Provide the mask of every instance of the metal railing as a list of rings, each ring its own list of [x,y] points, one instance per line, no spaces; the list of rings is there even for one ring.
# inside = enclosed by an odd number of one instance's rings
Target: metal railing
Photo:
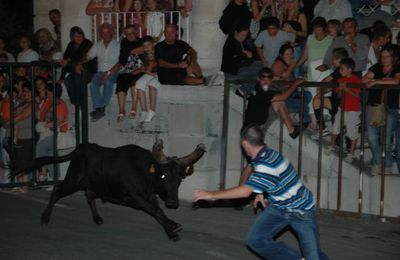
[[[366,115],[367,107],[366,103],[367,89],[365,84],[347,84],[348,88],[361,88],[360,98],[361,102],[360,135],[360,156],[358,165],[359,173],[358,205],[357,216],[363,215],[363,180],[366,168],[365,165],[365,138],[367,122],[366,121]],[[229,112],[230,82],[225,81],[224,88],[223,113],[223,118],[221,140],[221,148],[220,181],[219,188],[225,189],[227,151],[228,129]],[[302,174],[303,140],[304,131],[302,123],[304,118],[304,96],[305,88],[312,88],[331,89],[337,87],[337,84],[324,82],[303,82],[299,87],[301,100],[300,119],[300,131],[298,141],[297,170],[300,178]],[[393,156],[390,154],[386,154],[386,143],[387,109],[385,110],[385,123],[382,127],[380,136],[381,152],[381,164],[379,210],[379,217],[384,218],[385,185],[386,171],[385,165],[386,156]],[[344,148],[344,133],[341,129],[339,136],[338,173],[336,213],[342,212],[342,191]],[[322,136],[322,121],[323,113],[320,113],[319,124],[317,176],[317,189],[316,193],[317,207],[320,208],[321,196],[322,164],[323,139]],[[374,85],[371,89],[381,89],[384,96],[383,103],[387,107],[387,90],[400,90],[400,85]],[[279,152],[282,153],[283,141],[283,124],[280,120],[279,141]],[[341,113],[336,115],[336,120],[340,120],[340,130],[344,125],[344,110],[341,109]],[[287,86],[292,82],[282,81],[274,81],[273,85],[280,87]],[[323,104],[324,94],[319,96],[320,100],[320,104]],[[344,105],[344,97],[341,100],[341,108]],[[340,96],[345,97],[343,89]]]
[[[56,81],[57,70],[61,65],[41,62],[34,62],[30,63],[0,63],[0,68],[6,68],[6,72],[4,76],[8,77],[8,89],[7,89],[10,102],[10,116],[9,127],[7,138],[10,140],[14,140],[16,134],[14,129],[15,123],[15,105],[13,89],[14,83],[14,72],[15,68],[23,67],[28,69],[30,71],[29,79],[31,86],[32,95],[31,100],[32,108],[31,112],[32,152],[33,158],[36,158],[37,138],[38,134],[35,127],[37,122],[36,114],[40,111],[36,105],[36,100],[37,94],[35,90],[35,78],[39,75],[35,75],[35,68],[46,68],[50,75],[46,83],[52,86],[52,105],[53,109],[51,119],[54,124],[52,128],[53,146],[53,156],[58,156],[57,141],[58,132],[57,119],[57,102],[55,89],[57,80]],[[75,106],[75,123],[74,128],[75,132],[76,144],[88,141],[88,101],[87,88],[83,88],[81,93],[82,97],[82,102],[80,106]],[[57,166],[53,164],[54,174],[54,180],[50,181],[39,181],[36,174],[31,174],[32,178],[26,182],[16,182],[14,178],[8,183],[0,183],[0,188],[9,188],[21,186],[30,186],[51,185],[59,182],[59,170]],[[13,157],[16,146],[13,141],[6,141],[10,144],[8,151],[10,157]],[[83,69],[82,78],[83,82],[86,82],[88,74],[86,68]],[[67,66],[75,66],[72,63]],[[2,145],[4,140],[1,140],[0,144]],[[13,158],[10,158],[12,163]],[[14,169],[8,169],[11,171]]]
[[[99,38],[97,27],[104,23],[109,23],[114,27],[115,37],[118,41],[123,35],[123,29],[129,24],[133,24],[137,29],[137,36],[141,38],[146,35],[155,36],[159,35],[154,35],[153,28],[160,27],[156,29],[161,31],[156,34],[161,33],[161,37],[163,34],[164,28],[166,24],[176,24],[180,30],[178,30],[178,39],[183,40],[190,44],[190,16],[184,18],[179,11],[166,11],[164,12],[114,12],[100,13],[93,16],[93,41],[97,42]],[[159,22],[154,19],[147,19],[152,15],[161,19],[161,25],[157,24]]]

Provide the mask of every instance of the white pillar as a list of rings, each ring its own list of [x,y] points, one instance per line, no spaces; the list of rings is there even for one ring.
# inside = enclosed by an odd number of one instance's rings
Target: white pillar
[[[192,23],[191,32],[191,45],[198,53],[198,57],[199,63],[203,69],[215,69],[219,70],[220,68],[222,56],[222,50],[226,37],[219,28],[218,22],[222,14],[222,12],[229,2],[229,0],[193,0],[193,10],[191,14]]]
[[[86,14],[86,7],[89,0],[60,0],[60,7],[62,23],[61,29],[62,47],[63,52],[70,40],[69,33],[70,29],[74,26],[78,26],[84,30],[86,38],[91,40],[92,36],[92,17],[87,15]]]

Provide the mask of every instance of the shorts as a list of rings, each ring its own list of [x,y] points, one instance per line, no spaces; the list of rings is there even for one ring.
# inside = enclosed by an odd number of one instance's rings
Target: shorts
[[[136,88],[145,91],[149,87],[147,86],[151,86],[157,89],[157,91],[160,87],[160,83],[157,76],[152,76],[148,74],[143,74],[136,82]]]
[[[359,135],[360,116],[361,112],[359,111],[345,111],[344,114],[344,125],[346,128],[346,136],[348,136],[351,140],[355,140],[359,138],[360,134]],[[340,121],[341,121],[340,117],[341,113],[341,109],[339,108],[338,107],[338,112],[332,128],[332,132],[335,136],[336,135],[340,134]]]
[[[123,73],[118,75],[116,83],[117,85],[116,89],[116,93],[121,92],[125,92],[126,94],[128,90],[135,85],[138,80],[144,73],[140,73],[135,75],[133,74],[127,73]]]

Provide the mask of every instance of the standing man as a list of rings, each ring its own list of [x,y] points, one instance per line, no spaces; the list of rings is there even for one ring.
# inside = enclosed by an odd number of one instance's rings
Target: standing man
[[[90,49],[87,55],[80,64],[84,63],[97,57],[98,71],[93,77],[90,83],[90,89],[94,110],[90,114],[93,120],[97,120],[105,115],[105,107],[109,105],[114,90],[114,85],[116,81],[118,73],[112,71],[113,66],[118,63],[118,59],[120,50],[120,46],[119,42],[113,39],[113,28],[110,24],[106,23],[101,25],[99,31],[101,39]],[[103,90],[101,94],[101,88],[103,85]]]
[[[214,191],[194,190],[193,195],[194,201],[203,200],[209,200],[243,198],[248,197],[253,192],[258,193],[254,203],[256,206],[259,201],[266,207],[262,193],[267,191],[268,195],[269,205],[257,219],[251,228],[247,240],[248,246],[260,256],[269,259],[301,259],[301,255],[295,250],[283,243],[276,243],[273,238],[287,226],[291,226],[296,233],[305,259],[310,260],[327,259],[327,256],[321,251],[319,243],[319,232],[316,217],[315,200],[311,191],[305,187],[294,168],[288,159],[265,145],[264,140],[264,133],[259,126],[252,124],[244,128],[241,133],[241,144],[244,150],[252,159],[252,166],[254,170],[251,176],[243,185],[222,191]]]
[[[53,25],[54,25],[53,29],[56,36],[56,48],[57,46],[58,50],[61,50],[61,12],[57,9],[53,9],[49,11],[49,18]]]

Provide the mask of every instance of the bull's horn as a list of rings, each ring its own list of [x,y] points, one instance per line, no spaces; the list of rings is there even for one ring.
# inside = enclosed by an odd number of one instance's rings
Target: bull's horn
[[[163,143],[162,139],[160,139],[156,138],[156,140],[153,146],[152,151],[153,156],[156,161],[160,163],[167,161],[167,157],[165,155],[163,151]]]
[[[195,163],[202,157],[206,150],[206,148],[204,144],[199,144],[194,151],[190,154],[181,158],[179,158],[175,160],[177,164],[178,164],[185,167],[186,166],[191,165]]]

